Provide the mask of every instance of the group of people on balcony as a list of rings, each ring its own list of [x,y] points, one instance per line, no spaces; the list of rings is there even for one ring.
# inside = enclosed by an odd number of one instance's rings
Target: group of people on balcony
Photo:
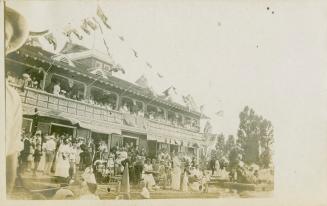
[[[14,84],[18,86],[22,89],[26,88],[26,87],[38,89],[41,89],[41,87],[43,79],[43,74],[42,70],[36,70],[32,69],[34,70],[29,70],[29,72],[28,73],[24,73],[21,75],[16,75],[12,72],[11,71],[7,71],[6,76],[8,83]]]
[[[185,116],[184,122],[182,115],[176,112],[169,112],[166,119],[163,109],[156,107],[149,106],[145,112],[145,110],[140,102],[137,103],[129,99],[129,101],[123,101],[121,105],[118,110],[124,114],[131,114],[143,117],[156,121],[170,124],[174,126],[179,127],[190,129],[198,129],[198,122],[194,119],[186,118]],[[117,96],[105,94],[101,95],[97,93],[91,94],[89,98],[83,98],[83,95],[79,95],[79,90],[77,85],[73,83],[68,86],[67,85],[63,88],[61,81],[57,78],[53,78],[50,84],[46,87],[46,91],[56,96],[68,98],[80,101],[89,104],[93,105],[109,110],[116,110]],[[24,88],[28,87],[36,89],[41,89],[41,82],[43,81],[43,77],[38,69],[37,71],[30,72],[31,74],[24,73],[21,78],[14,76],[9,70],[7,73],[7,78],[9,83],[12,83]]]

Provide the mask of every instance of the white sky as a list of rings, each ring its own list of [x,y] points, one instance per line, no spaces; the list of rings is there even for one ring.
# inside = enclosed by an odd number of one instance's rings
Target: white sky
[[[206,112],[211,115],[222,107],[225,116],[221,119],[213,119],[213,126],[226,134],[236,134],[239,122],[238,115],[245,105],[249,105],[258,113],[272,121],[275,129],[277,169],[279,180],[276,185],[282,195],[296,199],[306,197],[321,198],[322,190],[326,191],[327,167],[320,162],[327,162],[326,113],[326,105],[327,83],[326,79],[327,33],[327,4],[322,1],[311,3],[307,1],[228,1],[166,1],[125,1],[100,2],[104,11],[108,14],[110,24],[116,33],[124,36],[130,46],[136,49],[141,57],[150,62],[155,70],[161,73],[180,90],[192,94],[199,104],[206,104]],[[28,1],[29,3],[8,2],[8,5],[18,10],[28,18],[32,30],[53,29],[62,27],[71,20],[75,21],[85,17],[95,15],[95,3],[67,3],[67,1],[46,2]],[[108,33],[107,36],[115,60],[124,66],[128,73],[125,78],[135,80],[145,69],[144,63],[136,61],[128,46],[124,47]],[[221,99],[221,105],[217,102]]]

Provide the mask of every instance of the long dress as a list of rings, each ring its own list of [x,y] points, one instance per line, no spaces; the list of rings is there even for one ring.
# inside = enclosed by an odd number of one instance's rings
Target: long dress
[[[55,176],[62,177],[66,178],[69,177],[69,166],[70,168],[69,160],[69,156],[70,148],[68,144],[61,144],[58,149],[56,163]]]
[[[151,174],[147,173],[149,171],[153,171],[153,168],[151,164],[145,164],[144,167],[144,172],[143,176],[145,184],[149,187],[147,188],[151,188],[156,184],[154,179],[153,174],[149,173]]]
[[[40,162],[38,166],[37,171],[44,172],[45,170],[46,157],[45,159],[46,154],[44,150],[43,150]]]
[[[173,158],[173,162],[172,177],[172,181],[171,188],[174,190],[180,190],[181,173],[181,168],[180,170],[181,163],[178,157],[177,156]]]

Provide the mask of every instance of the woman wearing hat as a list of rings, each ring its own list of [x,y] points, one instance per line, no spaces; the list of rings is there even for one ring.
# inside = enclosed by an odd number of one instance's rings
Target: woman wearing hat
[[[70,165],[69,161],[70,147],[68,140],[68,138],[65,138],[60,146],[59,146],[56,159],[56,163],[55,176],[60,178],[61,180],[65,181],[68,179],[69,175],[69,171]]]
[[[171,186],[173,190],[180,190],[181,174],[181,164],[180,159],[178,155],[174,155],[173,153],[173,158],[172,163],[173,161],[172,176],[172,181]]]

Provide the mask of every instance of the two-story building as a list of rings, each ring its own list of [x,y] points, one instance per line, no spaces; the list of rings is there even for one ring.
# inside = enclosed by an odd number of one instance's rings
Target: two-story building
[[[90,50],[79,45],[68,43],[62,51],[58,54],[48,52],[39,47],[28,45],[24,46],[16,52],[6,56],[6,73],[11,85],[17,89],[21,97],[24,115],[23,128],[26,132],[30,132],[33,124],[33,118],[37,109],[39,117],[38,118],[37,129],[47,134],[64,132],[88,141],[92,139],[96,142],[102,140],[106,142],[109,149],[118,144],[123,145],[127,143],[131,143],[147,150],[149,155],[155,156],[162,147],[171,150],[192,153],[198,155],[204,143],[199,124],[201,115],[198,111],[194,111],[188,107],[172,101],[163,94],[159,95],[155,94],[150,90],[111,75],[117,65],[110,57],[94,50]],[[59,94],[54,92],[60,88]]]

